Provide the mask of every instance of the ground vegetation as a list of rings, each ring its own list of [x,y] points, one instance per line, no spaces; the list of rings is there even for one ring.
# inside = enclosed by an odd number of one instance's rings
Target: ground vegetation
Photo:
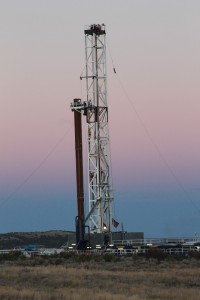
[[[187,257],[179,256],[163,256],[154,252],[142,257],[136,255],[128,256],[115,256],[111,254],[99,255],[77,255],[65,252],[59,255],[26,258],[18,252],[1,256],[0,265],[0,299],[5,300],[66,300],[64,299],[77,300],[83,299],[92,300],[136,300],[157,299],[164,300],[179,299],[184,300],[193,299],[200,300],[200,256],[187,255]]]

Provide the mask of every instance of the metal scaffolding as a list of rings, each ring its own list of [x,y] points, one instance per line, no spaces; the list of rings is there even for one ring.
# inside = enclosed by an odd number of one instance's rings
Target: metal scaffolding
[[[75,99],[71,106],[72,111],[82,113],[86,116],[87,126],[87,145],[88,167],[88,185],[89,207],[89,212],[86,218],[85,218],[83,226],[88,222],[91,233],[104,233],[112,231],[112,200],[113,202],[111,175],[110,148],[109,139],[108,116],[107,91],[106,49],[106,37],[105,26],[104,24],[100,25],[93,24],[85,28],[85,44],[86,70],[85,75],[81,77],[81,81],[84,77],[86,81],[86,88],[87,100],[82,102],[81,99]],[[78,174],[76,178],[82,178],[83,174]],[[82,172],[79,166],[77,170]]]
[[[87,109],[86,110],[88,129],[88,141],[87,145],[88,159],[88,167],[89,211],[86,221],[89,220],[90,233],[95,232],[99,233],[111,231],[112,223],[112,211],[111,204],[113,200],[112,191],[111,174],[110,151],[109,139],[108,116],[107,91],[106,49],[106,38],[105,25],[94,25],[96,24],[85,27],[85,46],[86,68],[86,75],[85,73],[87,98],[86,105]]]

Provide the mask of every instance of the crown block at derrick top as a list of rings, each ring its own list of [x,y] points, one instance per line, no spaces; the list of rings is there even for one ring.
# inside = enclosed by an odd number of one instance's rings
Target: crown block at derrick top
[[[95,25],[97,24],[92,24],[94,25],[91,25],[88,29],[84,30],[84,33],[88,35],[92,35],[94,34],[98,35],[102,35],[106,33],[105,30],[103,30],[101,25],[99,24]]]

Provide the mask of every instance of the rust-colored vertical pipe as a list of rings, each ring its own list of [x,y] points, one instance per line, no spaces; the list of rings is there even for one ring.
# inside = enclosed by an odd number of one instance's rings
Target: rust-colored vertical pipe
[[[78,214],[78,218],[80,222],[79,227],[80,240],[84,240],[84,223],[85,219],[84,212],[84,194],[83,173],[83,165],[82,144],[82,119],[81,110],[78,110],[78,103],[79,99],[74,99],[74,104],[77,108],[77,110],[74,110],[74,116],[75,136],[75,144],[76,164],[76,173],[77,193],[77,200]]]

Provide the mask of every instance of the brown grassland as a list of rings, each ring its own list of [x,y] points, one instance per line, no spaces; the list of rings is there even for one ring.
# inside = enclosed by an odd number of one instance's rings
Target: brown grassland
[[[200,299],[200,258],[174,258],[138,257],[134,256],[126,257],[118,257],[107,254],[104,256],[91,256],[85,255],[77,256],[69,255],[49,257],[38,257],[27,259],[20,257],[13,259],[1,259],[0,264],[0,300],[63,300],[67,299],[76,300],[84,299],[89,300],[125,300],[160,299],[162,300],[175,299],[187,300]]]

